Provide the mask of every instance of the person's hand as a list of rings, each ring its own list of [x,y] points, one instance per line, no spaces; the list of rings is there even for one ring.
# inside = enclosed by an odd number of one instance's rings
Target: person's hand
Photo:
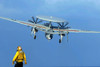
[[[25,63],[26,64],[27,64],[26,60]]]
[[[14,61],[12,61],[12,66],[14,63]]]

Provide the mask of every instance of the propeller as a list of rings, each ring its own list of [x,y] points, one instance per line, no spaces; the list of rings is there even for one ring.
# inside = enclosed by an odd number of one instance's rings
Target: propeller
[[[42,20],[38,20],[38,18],[34,18],[32,15],[32,20],[27,20],[30,22],[36,24],[42,22]],[[34,32],[34,39],[36,39],[36,37],[35,33],[39,31],[37,29],[32,27],[31,30],[31,36]]]
[[[67,22],[66,23],[63,22],[62,24],[61,23],[58,23],[59,26],[63,28],[67,28],[67,29],[72,28],[67,26],[69,23]],[[66,26],[67,26],[67,27]]]
[[[38,23],[42,22],[42,20],[39,20],[38,22],[38,18],[35,19],[32,15],[32,20],[28,20],[29,22],[37,24]]]
[[[61,26],[61,28],[65,28],[67,29],[71,28],[66,25],[70,24],[68,22],[64,23],[64,21],[61,25],[61,23],[58,23],[58,30]],[[69,32],[67,30],[67,43],[68,41],[68,36]],[[61,43],[62,39],[59,39],[59,43]],[[62,34],[62,36],[65,36],[65,34]],[[58,32],[60,33],[60,31]],[[59,34],[59,35],[60,35],[61,34]]]

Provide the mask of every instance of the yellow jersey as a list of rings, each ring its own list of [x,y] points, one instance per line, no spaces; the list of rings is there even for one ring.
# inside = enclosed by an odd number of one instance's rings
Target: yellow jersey
[[[20,62],[21,62],[25,61],[26,63],[26,57],[25,53],[21,50],[22,51],[17,51],[13,59],[13,61]]]

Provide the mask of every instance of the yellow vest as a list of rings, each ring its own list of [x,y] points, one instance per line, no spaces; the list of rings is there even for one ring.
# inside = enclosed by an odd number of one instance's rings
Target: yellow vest
[[[24,52],[22,51],[17,51],[13,59],[13,61],[22,62],[24,61],[22,60],[26,61],[26,57]]]

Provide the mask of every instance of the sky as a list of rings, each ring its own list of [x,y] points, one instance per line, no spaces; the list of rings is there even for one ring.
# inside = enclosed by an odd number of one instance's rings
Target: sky
[[[63,43],[59,44],[59,40],[60,36],[58,35],[54,35],[53,39],[51,40],[50,41],[45,38],[45,33],[40,31],[36,33],[37,37],[36,41],[35,39],[34,41],[33,36],[29,35],[31,34],[31,27],[27,27],[27,26],[12,22],[5,20],[0,19],[0,60],[1,58],[0,65],[2,67],[14,67],[12,64],[12,60],[16,52],[18,46],[20,45],[25,53],[27,58],[27,65],[24,65],[24,67],[42,67],[67,66],[100,66],[100,34],[96,34],[90,33],[92,34],[80,33],[69,33],[69,40],[67,43],[67,37],[66,35],[63,39]],[[100,0],[0,0],[0,16],[3,17],[15,19],[24,21],[28,21],[33,16],[41,15],[58,17],[67,20],[69,23],[68,27],[69,26],[73,29],[89,30],[94,31],[100,31]]]

